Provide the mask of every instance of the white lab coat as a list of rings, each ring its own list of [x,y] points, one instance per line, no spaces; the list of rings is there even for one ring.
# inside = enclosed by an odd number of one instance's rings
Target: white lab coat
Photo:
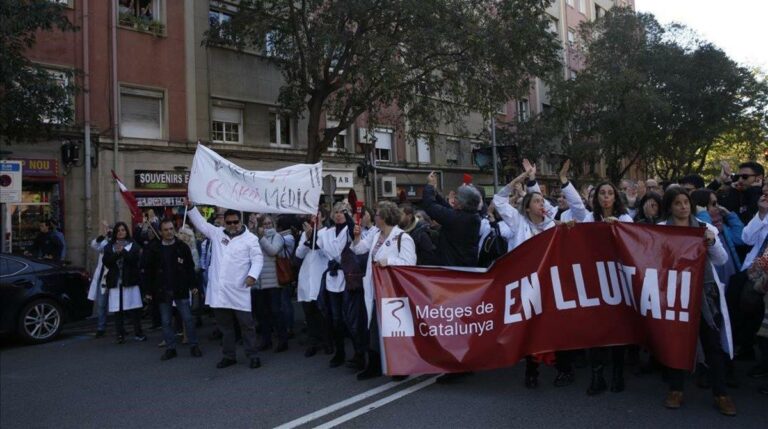
[[[323,274],[327,268],[329,260],[323,251],[319,249],[313,249],[306,245],[308,239],[303,231],[296,249],[296,257],[303,260],[298,276],[297,299],[300,302],[309,302],[317,300],[321,286]],[[318,230],[319,235],[325,228]]]
[[[102,261],[103,251],[109,241],[106,237],[102,241],[98,242],[94,239],[90,242],[90,247],[94,250],[98,252],[97,265],[94,271],[90,285],[88,295],[88,300],[93,301],[97,301],[99,293],[104,293],[101,286],[101,281],[105,272]]]
[[[552,213],[552,206],[545,199],[545,209],[547,212],[543,222],[539,224],[535,224],[528,218],[521,214],[519,210],[509,204],[509,196],[511,192],[508,186],[504,186],[493,198],[493,203],[505,224],[509,227],[513,238],[508,243],[508,249],[513,249],[540,232],[554,227],[555,223],[551,217],[547,217]],[[538,185],[527,188],[532,192],[538,192]]]
[[[751,267],[754,261],[759,255],[758,255],[764,242],[768,237],[768,215],[761,219],[758,212],[743,229],[741,237],[745,244],[753,246],[746,256],[741,270],[746,270]]]
[[[213,308],[222,308],[251,312],[251,291],[245,282],[248,276],[258,280],[263,264],[263,258],[258,238],[246,229],[243,233],[233,237],[226,235],[223,227],[216,227],[206,222],[197,209],[193,208],[189,212],[188,216],[195,228],[211,240],[212,249],[210,265],[208,271],[208,281],[206,299],[206,304]]]
[[[123,311],[141,308],[143,308],[143,303],[140,289],[138,285],[124,285],[120,287],[109,288],[108,305],[108,311],[112,313],[119,312],[120,310],[120,291],[122,288],[122,307]],[[135,242],[130,242],[125,247],[125,252],[130,252],[131,248],[137,245]]]
[[[369,235],[364,239],[362,239],[356,244],[353,243],[350,249],[357,254],[362,254],[369,253],[366,269],[366,273],[363,278],[364,296],[367,313],[368,326],[370,326],[375,298],[375,294],[373,282],[373,262],[377,262],[385,260],[388,265],[416,265],[417,259],[414,240],[398,226],[394,226],[384,243],[380,247],[375,257],[372,251],[381,234],[381,230]],[[398,250],[398,236],[402,233],[399,252]]]
[[[331,226],[318,232],[317,238],[319,247],[322,251],[328,260],[334,260],[339,263],[341,262],[341,254],[349,240],[348,229],[346,225],[337,236],[335,226]],[[327,291],[337,293],[343,292],[346,286],[343,272],[340,268],[336,276],[331,276],[330,273],[326,273],[325,278],[326,283],[325,287]]]

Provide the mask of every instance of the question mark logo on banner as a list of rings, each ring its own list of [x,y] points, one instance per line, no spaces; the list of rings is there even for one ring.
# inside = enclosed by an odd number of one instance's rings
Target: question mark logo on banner
[[[415,335],[414,328],[413,317],[409,303],[409,298],[405,297],[400,297],[396,298],[382,298],[382,337],[412,337]]]

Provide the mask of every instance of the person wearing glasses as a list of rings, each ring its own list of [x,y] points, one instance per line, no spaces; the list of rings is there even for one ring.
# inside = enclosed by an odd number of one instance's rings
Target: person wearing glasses
[[[762,194],[762,188],[764,176],[764,167],[753,160],[739,164],[737,174],[731,174],[731,169],[727,162],[721,162],[721,175],[707,187],[717,192],[719,205],[737,214],[745,226],[754,217],[758,210],[758,201]],[[743,255],[749,249],[740,249]]]
[[[259,239],[242,224],[240,211],[228,209],[224,215],[224,228],[216,227],[208,223],[191,202],[186,201],[188,216],[194,227],[211,240],[211,258],[208,274],[208,285],[205,303],[213,309],[217,324],[222,333],[222,360],[217,364],[217,368],[226,368],[236,363],[236,356],[234,323],[236,319],[240,326],[246,355],[249,360],[249,367],[253,369],[261,367],[261,362],[257,355],[255,324],[252,315],[251,288],[255,286],[262,270],[263,260]]]

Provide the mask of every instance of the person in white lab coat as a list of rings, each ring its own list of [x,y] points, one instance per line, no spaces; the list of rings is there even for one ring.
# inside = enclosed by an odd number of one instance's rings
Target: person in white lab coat
[[[328,354],[333,353],[333,349],[329,324],[318,306],[318,297],[320,292],[323,274],[327,268],[329,260],[325,254],[317,245],[315,231],[315,222],[312,218],[303,224],[304,230],[297,244],[295,256],[303,261],[298,275],[297,300],[301,303],[305,316],[309,340],[309,344],[305,352],[305,357],[312,357],[322,349]],[[325,223],[328,217],[328,211],[322,208],[317,214],[317,235],[321,234],[325,229]]]
[[[102,259],[104,248],[108,245],[111,235],[111,229],[104,220],[103,225],[103,234],[93,239],[90,244],[91,249],[98,252],[97,264],[93,274],[88,293],[88,299],[96,303],[97,324],[97,328],[95,336],[97,338],[104,336],[106,328],[108,297],[108,292],[104,287],[104,276],[106,273]]]
[[[251,289],[257,283],[263,264],[263,258],[258,238],[246,229],[242,223],[240,211],[228,210],[224,214],[225,228],[216,227],[206,222],[203,216],[188,202],[189,218],[195,228],[211,240],[212,252],[208,275],[208,284],[206,298],[206,304],[213,308],[217,324],[222,333],[222,360],[217,364],[217,368],[225,368],[236,363],[234,321],[237,320],[240,326],[246,354],[249,359],[249,368],[259,368],[261,364],[257,354],[256,335],[254,321],[252,316]]]
[[[361,238],[362,232],[359,225],[354,227],[354,240],[350,249],[357,254],[368,254],[366,274],[363,278],[363,286],[368,323],[370,330],[370,339],[368,355],[368,365],[365,370],[357,374],[358,381],[380,376],[382,372],[380,350],[380,342],[378,325],[375,314],[375,292],[373,282],[373,263],[377,264],[382,267],[393,265],[416,265],[417,258],[414,240],[398,226],[402,216],[402,212],[394,203],[385,201],[378,204],[376,220],[376,226],[380,229],[377,233],[368,235],[365,239]]]

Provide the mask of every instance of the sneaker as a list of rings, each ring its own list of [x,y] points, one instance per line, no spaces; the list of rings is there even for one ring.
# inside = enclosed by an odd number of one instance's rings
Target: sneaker
[[[736,416],[736,409],[735,405],[729,396],[717,396],[714,398],[715,402],[715,406],[721,414],[728,416]]]
[[[669,391],[667,396],[664,402],[664,407],[670,409],[678,409],[681,407],[683,399],[683,391]]]
[[[175,349],[168,349],[164,351],[164,352],[161,356],[160,361],[164,361],[177,357],[177,353]]]
[[[233,359],[228,358],[224,357],[218,364],[217,362],[216,368],[221,369],[234,365],[238,362],[237,361]]]
[[[193,345],[190,350],[190,353],[192,357],[202,357],[202,353],[198,345]]]
[[[139,335],[135,335],[133,339],[138,342],[143,342],[147,341],[147,336],[143,334],[137,334]]]

